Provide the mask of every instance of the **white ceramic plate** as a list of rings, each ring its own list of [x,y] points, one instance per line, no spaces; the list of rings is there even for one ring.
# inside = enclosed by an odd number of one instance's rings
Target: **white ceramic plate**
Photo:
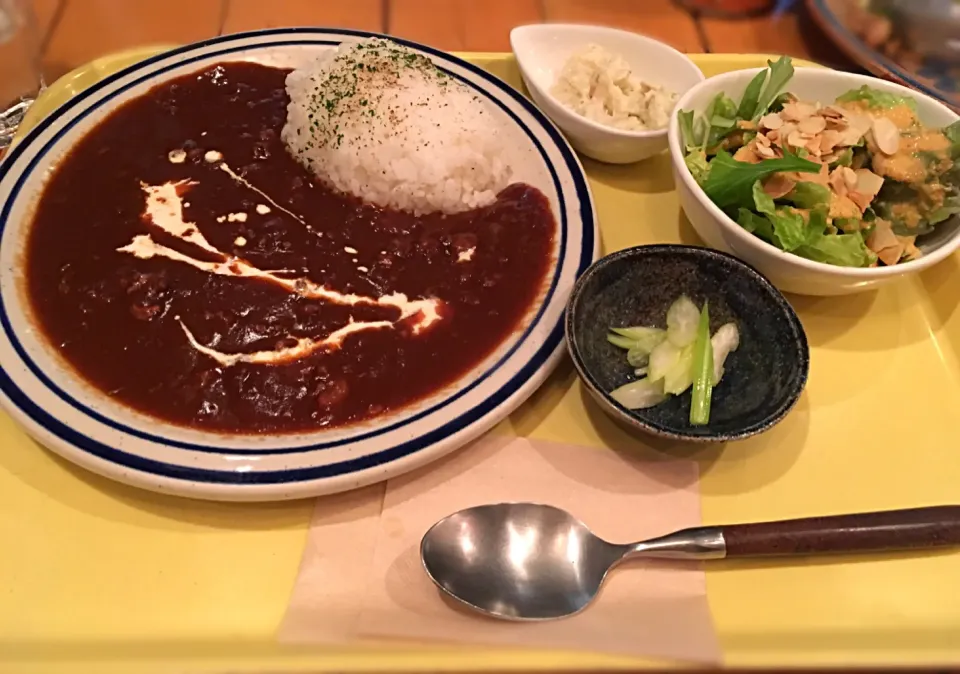
[[[365,33],[320,29],[281,29],[220,37],[158,55],[109,77],[75,97],[34,128],[0,166],[0,403],[41,443],[75,463],[109,477],[152,490],[218,500],[280,500],[338,492],[381,481],[426,464],[471,441],[508,415],[541,384],[562,355],[562,312],[576,279],[598,255],[594,206],[581,165],[556,128],[518,92],[475,65],[424,46],[404,43],[430,57],[439,67],[477,91],[509,132],[504,150],[517,179],[536,186],[548,197],[558,225],[554,258],[540,303],[527,315],[522,326],[499,349],[456,384],[394,414],[363,424],[316,433],[254,436],[213,434],[168,424],[119,404],[78,378],[35,327],[25,295],[22,256],[33,209],[46,175],[75,143],[113,109],[162,82],[221,62],[242,60],[292,67],[341,42],[371,36]]]

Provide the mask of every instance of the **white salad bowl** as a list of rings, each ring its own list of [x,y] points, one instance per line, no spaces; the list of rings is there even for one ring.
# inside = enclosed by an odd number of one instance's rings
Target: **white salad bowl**
[[[563,131],[574,148],[579,152],[598,161],[615,164],[625,164],[640,161],[662,152],[667,146],[667,130],[629,131],[609,127],[583,117],[565,106],[550,92],[566,62],[575,52],[590,44],[596,44],[622,57],[629,65],[633,74],[646,83],[662,87],[681,96],[689,89],[704,80],[704,75],[696,65],[682,53],[659,41],[627,31],[597,26],[568,24],[539,24],[516,27],[511,31],[510,40],[525,84],[535,103]]]
[[[802,295],[827,296],[850,294],[872,289],[898,278],[925,270],[953,254],[960,245],[960,219],[954,218],[938,225],[934,232],[918,239],[917,245],[924,254],[919,259],[888,267],[858,268],[842,267],[814,261],[783,251],[745,230],[711,201],[697,183],[684,163],[683,142],[676,113],[669,124],[669,143],[676,185],[681,206],[697,233],[709,246],[733,254],[761,271],[781,290]],[[864,86],[915,99],[921,123],[931,127],[945,127],[958,119],[958,115],[938,101],[903,86],[866,76],[814,68],[798,68],[784,89],[800,99],[823,103],[833,102],[840,94]],[[708,79],[683,95],[676,109],[701,113],[715,96],[723,91],[738,103],[747,85],[760,69],[751,69],[728,73]]]

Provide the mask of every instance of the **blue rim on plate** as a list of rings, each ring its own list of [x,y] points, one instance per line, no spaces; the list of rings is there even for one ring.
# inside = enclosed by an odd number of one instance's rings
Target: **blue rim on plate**
[[[150,476],[181,481],[229,485],[270,485],[314,482],[340,476],[357,476],[356,486],[378,480],[370,472],[460,435],[465,443],[483,432],[524,400],[553,367],[562,351],[562,308],[568,288],[559,287],[565,261],[570,259],[575,280],[597,256],[598,240],[592,198],[579,161],[552,123],[518,92],[484,70],[458,58],[409,41],[394,40],[431,56],[440,67],[483,95],[524,132],[548,172],[558,199],[559,256],[546,294],[525,332],[492,365],[458,390],[426,408],[374,430],[365,430],[338,439],[288,446],[242,448],[192,441],[147,432],[92,409],[59,386],[28,354],[11,323],[4,296],[0,296],[0,324],[20,362],[4,366],[0,380],[5,405],[39,437],[60,452],[59,442],[114,465]],[[0,192],[0,241],[4,235],[15,203],[36,169],[70,130],[120,95],[159,76],[195,64],[208,64],[242,52],[251,53],[280,48],[335,46],[345,39],[383,36],[360,31],[294,28],[256,31],[214,38],[156,55],[105,78],[66,103],[36,126],[0,165],[0,186],[5,179],[16,182],[7,193]],[[62,421],[34,401],[9,375],[10,367],[23,366],[61,400],[90,419],[134,439],[191,452],[232,455],[237,459],[277,456],[301,465],[303,455],[339,448],[348,452],[362,443],[411,426],[454,404],[483,385],[523,347],[534,350],[506,382],[444,423],[411,433],[412,437],[375,452],[340,461],[275,470],[219,470],[155,459],[105,444]],[[577,236],[571,236],[566,199],[574,196],[580,208],[571,214],[578,220]],[[150,488],[178,491],[177,484],[148,482],[141,477],[128,480]],[[73,113],[74,117],[53,131],[40,149],[36,149],[45,133]],[[542,325],[546,309],[551,306],[557,318],[547,327]],[[25,158],[30,160],[17,177],[11,173]],[[7,286],[14,284],[12,267],[4,277]],[[511,108],[511,104],[530,119],[525,123]],[[547,148],[538,139],[535,130],[548,139]],[[558,167],[569,186],[563,190]],[[548,150],[561,160],[550,160]],[[321,486],[314,493],[327,491]]]

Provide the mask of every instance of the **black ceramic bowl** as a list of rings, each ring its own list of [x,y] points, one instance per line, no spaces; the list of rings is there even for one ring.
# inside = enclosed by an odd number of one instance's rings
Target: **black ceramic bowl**
[[[754,268],[727,254],[701,247],[674,245],[651,245],[631,248],[608,255],[592,265],[576,283],[566,313],[566,341],[577,371],[595,400],[607,413],[630,426],[668,439],[707,442],[735,440],[761,433],[779,422],[796,403],[806,383],[809,366],[809,348],[798,316],[778,290]],[[709,301],[712,333],[723,324],[735,320],[740,332],[740,347],[728,356],[723,378],[713,392],[709,425],[699,427],[689,424],[691,391],[648,409],[628,410],[609,397],[609,392],[636,378],[622,350],[607,342],[608,328],[635,325],[665,327],[668,307],[683,293],[700,306]]]

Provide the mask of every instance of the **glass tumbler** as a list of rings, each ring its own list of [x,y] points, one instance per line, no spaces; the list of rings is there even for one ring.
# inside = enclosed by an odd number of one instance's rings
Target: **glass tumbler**
[[[24,115],[44,86],[40,63],[40,41],[36,22],[29,0],[0,0],[0,151],[9,146]]]

